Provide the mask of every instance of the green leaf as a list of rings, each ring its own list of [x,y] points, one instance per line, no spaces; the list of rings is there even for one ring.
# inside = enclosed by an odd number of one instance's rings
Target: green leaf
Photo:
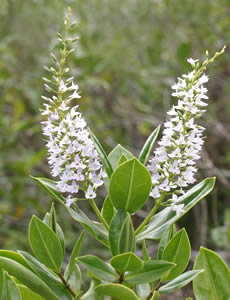
[[[41,185],[47,192],[55,198],[58,202],[62,204],[74,220],[80,223],[87,232],[98,241],[101,242],[104,246],[109,247],[107,232],[103,224],[96,222],[93,221],[88,218],[85,213],[78,208],[76,204],[75,203],[74,209],[70,208],[65,205],[65,200],[59,192],[57,192],[56,185],[57,184],[53,181],[45,178],[32,177],[31,175],[31,178]]]
[[[121,228],[118,246],[119,250],[119,253],[131,252],[135,251],[136,244],[135,243],[135,234],[132,222],[131,216],[128,214]]]
[[[49,216],[48,223],[49,227],[56,233],[57,232],[56,223],[57,225],[56,217],[56,213],[54,205],[54,203],[52,203]]]
[[[151,178],[149,171],[135,158],[133,158],[117,167],[112,176],[110,182],[109,191],[109,195],[116,209],[122,208],[132,214],[142,207],[148,198],[151,190],[152,185]]]
[[[72,208],[67,208],[68,211],[73,219],[81,224],[84,229],[93,237],[98,241],[104,245],[104,246],[109,247],[108,237],[108,233],[103,224],[90,220],[85,213],[81,210],[75,205],[73,210]]]
[[[43,281],[35,274],[24,266],[20,264],[17,262],[5,257],[0,257],[0,268],[1,268],[7,271],[8,273],[16,278],[23,284],[38,294],[46,299],[52,300],[56,300],[58,299],[51,289],[50,289],[48,285],[46,285],[44,281]]]
[[[134,250],[135,246],[135,236],[133,227],[130,215],[122,209],[119,209],[113,219],[110,226],[109,231],[109,236],[110,248],[113,255],[114,256],[124,252],[131,252]]]
[[[95,288],[96,293],[102,296],[110,296],[118,300],[138,300],[138,298],[132,290],[125,286],[120,284],[101,284]]]
[[[40,219],[35,216],[33,216],[30,223],[29,228],[29,239],[31,247],[36,257],[44,264],[49,268],[59,273],[61,269],[61,265],[63,260],[63,250],[60,241],[55,233],[44,223]]]
[[[158,135],[160,130],[160,124],[151,134],[146,141],[139,155],[139,158],[138,158],[141,163],[145,165],[147,161],[153,146]]]
[[[19,290],[16,284],[13,279],[10,278],[6,272],[4,272],[3,275],[3,282],[4,280],[3,287],[3,291],[2,295],[1,300],[22,300],[22,298]]]
[[[76,264],[75,260],[77,256],[78,256],[81,249],[84,241],[85,235],[84,231],[82,231],[78,239],[75,244],[74,249],[72,251],[70,259],[66,269],[65,272],[64,276],[66,279],[68,281],[73,271]]]
[[[203,269],[205,271],[197,277],[193,282],[193,287],[195,296],[197,300],[209,299],[210,300],[225,300],[229,299],[230,295],[230,270],[221,258],[214,252],[208,249],[201,247],[198,255],[195,261],[194,266],[195,270],[199,269]]]
[[[108,158],[112,166],[113,170],[116,169],[117,166],[123,154],[127,159],[132,159],[134,157],[132,153],[124,148],[124,147],[119,144],[109,153]]]
[[[44,265],[39,262],[38,260],[28,253],[23,251],[18,251],[28,264],[34,273],[46,283],[53,291],[58,297],[58,299],[63,300],[68,300],[73,299],[71,295],[65,287],[59,277],[58,277],[52,272]]]
[[[59,239],[61,243],[63,251],[63,257],[65,253],[65,241],[64,234],[59,224],[57,222],[56,224],[56,231],[55,231],[57,236]],[[49,222],[50,217],[50,213],[47,212],[44,218],[43,217],[43,222],[46,224],[52,229],[50,226]]]
[[[102,214],[107,223],[110,224],[115,213],[114,208],[113,206],[110,198],[108,194],[103,204],[102,210]]]
[[[126,275],[125,276],[125,281],[126,281],[131,284],[139,284],[152,282],[158,279],[165,273],[175,266],[175,264],[170,262],[163,261],[157,260],[150,260],[152,261],[148,261],[144,262],[144,265],[142,269],[138,271],[134,272],[130,272]]]
[[[202,272],[204,271],[202,270],[192,270],[194,271],[189,271],[185,273],[182,274],[173,280],[162,286],[158,291],[159,292],[162,294],[167,294],[175,292],[177,290],[182,288],[189,283],[198,275]]]
[[[52,180],[45,178],[36,177],[30,176],[33,180],[43,187],[51,196],[59,202],[64,205],[65,199],[62,195],[58,190],[56,187],[56,182]]]
[[[136,287],[136,292],[139,298],[140,297],[142,299],[146,299],[147,297],[150,293],[151,289],[150,290],[150,285],[146,283],[142,284],[137,284]]]
[[[186,193],[181,197],[181,202],[179,203],[184,203],[184,213],[178,217],[176,214],[170,207],[165,208],[160,212],[151,218],[149,223],[142,232],[139,233],[136,237],[138,241],[145,239],[160,239],[165,231],[169,228],[169,226],[177,221],[191,209],[195,205],[208,194],[210,193],[214,186],[215,182],[215,178],[207,178],[195,186]]]
[[[146,242],[144,239],[142,242],[142,249],[143,257],[144,261],[149,261],[150,260],[150,256],[149,256],[147,247],[146,246]]]
[[[163,234],[158,247],[157,259],[161,259],[162,257],[163,252],[167,244],[172,238],[176,233],[176,228],[175,224],[173,224],[167,229],[169,230],[166,230],[164,234]]]
[[[126,156],[123,154],[122,155],[119,160],[118,165],[119,165],[128,160]]]
[[[22,300],[44,300],[46,299],[42,297],[25,286],[20,284],[17,284],[18,289],[19,288],[22,298]]]
[[[95,147],[102,162],[104,166],[104,168],[109,178],[110,178],[113,172],[113,169],[108,158],[102,146],[97,138],[93,133],[94,132],[90,131],[90,135],[94,143]]]
[[[114,281],[118,279],[118,274],[107,264],[103,261],[97,257],[92,255],[88,255],[86,256],[78,257],[77,260],[78,261],[86,267],[88,271],[90,271],[94,276],[100,280],[109,281]]]
[[[29,265],[23,258],[23,257],[16,252],[5,250],[0,250],[0,257],[5,257],[15,261],[27,268],[31,270],[32,270]]]
[[[1,296],[3,291],[3,286],[4,281],[3,277],[4,279],[3,275],[3,271],[0,267],[0,298],[1,300]]]
[[[77,293],[80,291],[81,286],[82,282],[82,278],[81,271],[78,265],[75,264],[73,267],[73,269],[69,278],[68,279],[68,283],[71,287],[74,292]]]
[[[188,265],[191,253],[191,248],[189,239],[187,234],[184,228],[183,228],[169,241],[162,255],[162,260],[175,263],[176,265],[175,267],[170,270],[167,274],[163,275],[162,279],[162,283],[163,282],[174,279],[184,271]]]
[[[160,296],[160,293],[158,291],[154,291],[153,294],[153,295],[150,300],[158,300]]]
[[[99,285],[99,281],[93,280],[92,280],[90,284],[90,286],[88,290],[80,299],[83,300],[105,300],[105,298],[96,293],[95,288],[95,287]]]
[[[124,253],[116,256],[111,259],[110,263],[113,267],[113,268],[121,273],[128,271],[134,272],[140,270],[143,266],[143,262],[141,259],[131,252],[127,252],[129,253]]]

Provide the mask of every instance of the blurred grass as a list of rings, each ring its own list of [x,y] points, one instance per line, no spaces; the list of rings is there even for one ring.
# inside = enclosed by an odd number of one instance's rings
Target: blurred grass
[[[61,31],[64,12],[68,4],[72,7],[73,17],[79,24],[76,33],[80,38],[70,64],[81,91],[80,109],[108,152],[115,144],[120,143],[137,153],[146,138],[157,125],[164,121],[167,111],[172,104],[170,85],[183,73],[189,71],[189,65],[185,62],[188,57],[199,58],[204,56],[206,49],[213,53],[221,49],[224,44],[229,46],[230,36],[230,4],[228,0],[192,1],[167,0],[148,0],[144,1],[126,0],[107,1],[103,0],[74,1],[40,0],[23,1],[13,0],[0,0],[0,129],[0,230],[1,234],[0,243],[1,248],[12,248],[27,247],[26,236],[27,227],[31,214],[37,212],[41,217],[50,206],[51,200],[29,179],[28,174],[50,177],[45,158],[44,142],[41,134],[39,110],[42,104],[40,96],[44,94],[41,78],[45,73],[43,66],[49,64],[49,54],[56,44],[56,31]],[[214,193],[191,213],[180,225],[187,225],[195,248],[200,244],[216,247],[209,234],[210,230],[224,224],[224,211],[229,205],[230,149],[230,104],[229,100],[230,86],[230,59],[228,47],[226,53],[209,68],[210,79],[209,88],[210,104],[205,118],[201,124],[207,128],[207,136],[198,178],[217,175],[217,185]],[[69,245],[74,242],[78,227],[74,223],[62,221],[67,233]]]

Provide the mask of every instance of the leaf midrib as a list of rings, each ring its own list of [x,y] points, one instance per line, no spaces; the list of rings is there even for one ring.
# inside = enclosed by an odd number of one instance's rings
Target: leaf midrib
[[[214,295],[212,296],[215,296],[214,300],[218,300],[217,293],[216,294],[215,284],[213,280],[212,275],[211,269],[207,258],[206,257],[205,253],[203,253],[205,262],[208,268],[207,269],[208,276],[209,280],[208,283],[210,287],[211,290],[214,291]]]
[[[135,160],[134,159],[131,173],[130,180],[129,189],[127,201],[125,207],[125,209],[126,211],[129,206],[129,203],[131,198],[131,194],[133,185],[133,177],[135,164]]]
[[[50,254],[49,249],[48,249],[44,240],[39,229],[37,222],[35,220],[35,225],[38,231],[40,237],[43,243],[44,247],[48,254],[48,256],[52,264],[55,266],[56,270],[57,270],[59,269],[55,262]]]

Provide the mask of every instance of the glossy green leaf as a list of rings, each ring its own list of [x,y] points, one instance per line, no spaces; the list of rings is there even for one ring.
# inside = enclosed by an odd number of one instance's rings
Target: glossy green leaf
[[[198,277],[194,279],[193,284],[194,293],[197,300],[209,299],[210,300],[225,300],[229,299],[230,295],[230,270],[221,258],[214,252],[208,249],[201,247],[198,255],[195,261],[194,266],[194,270],[201,269],[205,270]]]
[[[102,209],[102,214],[107,223],[110,224],[112,220],[113,216],[114,218],[115,211],[113,205],[109,196],[108,194],[106,198],[104,201]]]
[[[78,257],[77,260],[78,261],[86,267],[94,276],[100,280],[103,280],[108,282],[111,281],[111,282],[117,280],[118,278],[118,274],[107,264],[103,261],[97,257],[92,255],[88,255],[86,256]]]
[[[4,280],[3,286],[3,290],[1,298],[1,300],[22,300],[22,298],[19,290],[15,282],[12,278],[11,279],[5,271],[3,274],[3,282]]]
[[[152,218],[149,223],[142,232],[139,233],[136,237],[138,241],[145,239],[160,239],[165,231],[169,228],[169,226],[179,220],[183,216],[195,205],[208,194],[210,193],[214,186],[215,182],[215,178],[207,178],[192,188],[186,193],[181,197],[181,203],[184,203],[184,213],[178,217],[176,214],[170,207],[165,208],[160,212],[154,216]]]
[[[22,296],[22,300],[44,300],[46,299],[42,297],[25,286],[20,284],[21,285],[17,284],[18,289],[19,288],[21,296]]]
[[[44,223],[38,218],[35,216],[33,216],[30,223],[29,228],[29,239],[31,247],[34,253],[39,260],[49,268],[59,273],[61,269],[61,265],[63,260],[63,250],[60,241],[55,233],[49,227],[49,226]]]
[[[139,155],[139,158],[138,158],[141,163],[145,165],[149,157],[150,153],[152,149],[156,139],[159,133],[160,129],[160,124],[151,134],[146,141]]]
[[[63,257],[65,253],[65,241],[64,234],[59,224],[57,223],[56,222],[55,230],[56,234],[60,241],[62,246],[63,252]],[[50,218],[50,214],[48,211],[43,219],[43,222],[46,224],[52,229],[51,224],[52,224],[50,220],[51,216]]]
[[[167,274],[163,275],[162,279],[162,283],[163,282],[174,279],[184,271],[188,265],[191,253],[191,248],[189,239],[187,234],[184,228],[183,228],[169,241],[162,255],[162,260],[175,263],[176,265],[175,267],[170,270]]]
[[[93,221],[88,218],[85,213],[78,208],[76,204],[74,205],[74,209],[70,208],[65,205],[65,200],[62,196],[61,193],[58,192],[56,188],[56,184],[54,181],[44,178],[32,177],[31,175],[31,178],[37,182],[40,185],[55,199],[65,207],[65,208],[74,220],[80,223],[87,232],[98,241],[102,243],[103,245],[107,247],[109,246],[108,241],[107,232],[103,224],[96,222]]]
[[[123,300],[138,300],[138,298],[132,290],[125,286],[120,284],[101,284],[95,288],[96,293],[102,296],[110,296],[114,298],[112,299]]]
[[[70,258],[69,263],[66,268],[65,273],[64,275],[67,280],[68,281],[76,265],[75,259],[77,258],[82,247],[84,241],[85,235],[84,231],[83,230],[75,244],[74,249],[72,251]]]
[[[175,292],[177,290],[182,288],[189,283],[198,275],[202,272],[204,271],[202,270],[192,270],[194,271],[189,271],[185,273],[182,274],[173,280],[162,286],[158,291],[162,294],[167,294]]]
[[[90,135],[94,143],[95,147],[102,162],[104,166],[104,168],[109,178],[110,178],[113,172],[113,169],[109,160],[102,146],[97,138],[93,133],[94,132],[90,131]]]
[[[113,204],[116,209],[122,208],[132,214],[142,207],[148,198],[151,190],[152,182],[150,174],[148,170],[135,158],[133,158],[117,167],[112,176],[110,182],[109,191],[109,195]]]
[[[128,271],[134,272],[140,270],[143,266],[143,262],[141,259],[131,252],[127,252],[129,253],[124,253],[116,256],[111,259],[110,263],[113,267],[113,268],[121,273]]]
[[[132,159],[134,157],[132,153],[124,148],[124,147],[119,144],[109,153],[108,158],[112,166],[113,170],[116,168],[123,154],[127,159]]]
[[[118,243],[119,254],[120,253],[132,252],[135,251],[135,234],[132,221],[131,216],[128,214],[121,228],[120,235]]]
[[[152,261],[148,261],[144,262],[144,265],[142,269],[138,271],[134,272],[129,272],[129,273],[125,275],[125,279],[128,283],[133,284],[139,284],[152,282],[158,279],[164,274],[168,271],[175,266],[175,264],[169,262],[157,260],[150,260]]]
[[[162,257],[163,252],[167,244],[172,238],[176,233],[176,228],[175,224],[173,224],[168,228],[169,229],[165,231],[164,234],[163,234],[158,247],[157,259],[161,259]]]
[[[110,248],[113,255],[114,256],[120,254],[119,250],[119,246],[120,232],[123,225],[128,214],[128,213],[123,210],[124,209],[119,209],[117,212],[117,213],[112,220],[109,230],[109,238]]]
[[[52,272],[44,265],[42,264],[35,258],[30,254],[26,252],[22,251],[18,251],[19,253],[24,259],[28,264],[35,274],[39,276],[52,290],[58,297],[58,299],[63,300],[68,300],[72,299],[72,296],[64,286],[62,282],[59,277],[58,277]]]
[[[134,231],[130,215],[122,209],[119,209],[113,219],[110,226],[109,231],[109,236],[110,248],[113,255],[114,256],[124,252],[133,252],[133,251],[135,247],[135,238]]]
[[[23,258],[23,257],[16,252],[12,251],[4,250],[0,250],[0,257],[5,257],[17,262],[22,265],[31,270],[32,270],[29,265]]]
[[[0,257],[0,268],[1,268],[7,271],[8,273],[16,278],[23,284],[38,294],[46,299],[53,300],[57,300],[58,298],[57,297],[46,283],[42,280],[35,274],[24,266],[20,264],[17,262],[5,257]]]

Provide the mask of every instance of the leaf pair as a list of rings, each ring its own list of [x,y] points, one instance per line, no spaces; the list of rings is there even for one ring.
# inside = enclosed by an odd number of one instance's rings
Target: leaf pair
[[[124,209],[119,209],[117,213],[112,220],[109,230],[109,238],[110,248],[112,252],[113,256],[123,253],[128,252],[134,252],[135,248],[135,235],[133,226],[130,214],[123,210]]]
[[[170,269],[176,265],[170,262],[154,260],[143,262],[142,260],[132,253],[125,253],[116,256],[111,259],[111,265],[116,269],[114,270],[109,264],[107,264],[97,257],[92,255],[83,256],[76,259],[88,269],[94,276],[96,278],[103,281],[110,282],[114,282],[118,280],[119,276],[115,270],[123,272],[127,272],[124,276],[124,280],[129,284],[135,285],[138,284],[152,282],[158,279],[165,273]]]

